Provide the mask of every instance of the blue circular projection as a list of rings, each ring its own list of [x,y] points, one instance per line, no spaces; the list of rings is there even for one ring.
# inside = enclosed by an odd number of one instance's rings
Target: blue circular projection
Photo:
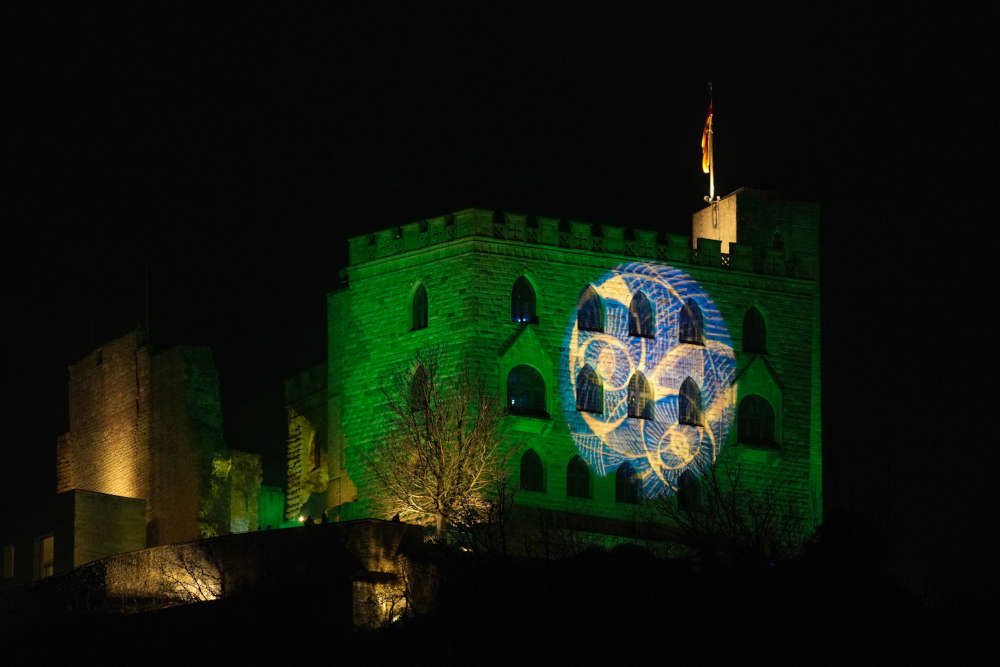
[[[633,467],[645,496],[676,493],[681,474],[688,469],[700,476],[716,461],[735,414],[735,361],[730,336],[718,309],[701,286],[684,272],[665,265],[638,262],[621,265],[592,284],[594,292],[585,292],[569,324],[561,372],[561,396],[566,419],[581,456],[602,476],[616,471],[625,461]]]

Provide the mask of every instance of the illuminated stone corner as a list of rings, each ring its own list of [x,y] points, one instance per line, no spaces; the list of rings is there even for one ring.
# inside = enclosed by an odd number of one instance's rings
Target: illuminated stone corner
[[[311,516],[318,520],[324,512],[340,504],[337,492],[342,486],[343,477],[336,445],[327,427],[329,408],[326,373],[328,364],[322,363],[287,379],[284,386],[287,426],[286,467],[287,472],[285,519],[293,522],[301,516]]]

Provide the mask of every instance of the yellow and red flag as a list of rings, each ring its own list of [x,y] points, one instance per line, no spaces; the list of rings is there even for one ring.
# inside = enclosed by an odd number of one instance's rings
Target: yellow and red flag
[[[711,150],[710,141],[710,135],[712,131],[712,116],[713,114],[711,101],[710,101],[701,140],[702,158],[702,165],[703,173],[710,174],[710,154]]]

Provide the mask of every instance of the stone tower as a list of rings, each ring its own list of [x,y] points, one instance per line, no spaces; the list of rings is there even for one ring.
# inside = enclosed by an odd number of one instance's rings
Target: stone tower
[[[79,490],[144,501],[146,534],[142,546],[179,542],[230,532],[232,520],[248,528],[253,517],[233,516],[232,479],[241,479],[239,487],[250,485],[242,477],[256,477],[259,488],[259,457],[232,453],[223,439],[221,406],[219,401],[218,378],[210,350],[201,347],[181,346],[156,352],[133,331],[104,345],[69,367],[69,431],[59,438],[57,446],[57,493]],[[256,509],[256,490],[252,490],[252,514]]]

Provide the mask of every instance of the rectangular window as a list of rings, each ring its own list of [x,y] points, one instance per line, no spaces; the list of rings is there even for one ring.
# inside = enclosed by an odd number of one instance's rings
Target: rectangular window
[[[2,578],[14,578],[14,560],[15,550],[13,545],[6,545],[3,547],[2,558]]]
[[[38,539],[38,552],[39,578],[45,578],[54,575],[54,535],[47,535]]]

